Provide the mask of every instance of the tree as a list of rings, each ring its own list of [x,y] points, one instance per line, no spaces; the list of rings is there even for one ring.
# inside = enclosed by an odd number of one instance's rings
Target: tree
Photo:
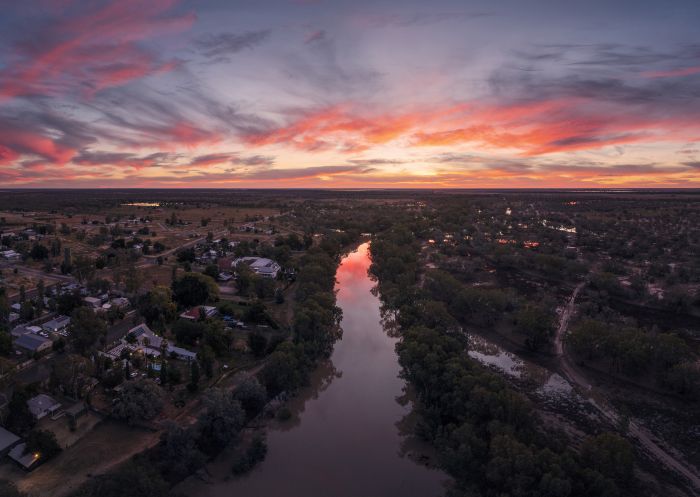
[[[245,422],[245,414],[238,401],[234,400],[230,392],[224,389],[215,388],[207,391],[203,400],[206,410],[198,419],[198,428],[200,433],[199,444],[202,451],[209,455],[215,454],[236,439]]]
[[[43,260],[49,258],[49,249],[43,245],[39,244],[40,243],[35,243],[32,248],[30,252],[31,258],[37,261]]]
[[[71,315],[71,332],[70,337],[74,347],[79,353],[84,354],[101,338],[105,336],[106,330],[106,324],[92,309],[85,307],[78,307]]]
[[[203,273],[204,274],[210,277],[215,280],[217,279],[219,272],[218,266],[215,264],[210,264],[205,267],[205,269]]]
[[[190,367],[190,381],[187,387],[191,392],[195,391],[199,388],[200,374],[200,370],[197,360],[192,360]]]
[[[213,377],[214,357],[214,353],[211,347],[204,345],[197,354],[197,358],[201,365],[207,378],[210,379]]]
[[[19,435],[22,435],[30,431],[36,425],[36,420],[28,407],[27,402],[31,397],[30,393],[25,388],[16,388],[12,395],[11,399],[8,405],[8,413],[5,422],[5,427],[9,430]]]
[[[12,353],[13,348],[12,345],[12,337],[10,333],[6,330],[0,328],[0,355],[7,356]]]
[[[248,344],[250,349],[254,356],[258,358],[264,356],[267,348],[267,340],[263,334],[257,331],[252,331],[248,336]]]
[[[183,263],[187,262],[191,263],[195,262],[196,255],[194,248],[186,248],[178,251],[176,255],[178,262]]]
[[[249,419],[254,417],[262,411],[267,402],[267,392],[264,386],[254,377],[249,377],[242,382],[239,387],[234,390],[233,396],[241,405]]]
[[[59,390],[66,395],[75,398],[79,397],[80,392],[85,384],[85,380],[92,375],[94,368],[93,362],[91,360],[76,354],[69,354],[58,357],[51,366],[50,381],[50,386],[53,391]]]
[[[11,309],[10,303],[7,295],[5,287],[0,287],[0,320],[6,320],[10,313]]]
[[[177,315],[177,308],[172,299],[172,291],[168,288],[164,286],[156,286],[137,300],[137,308],[139,312],[146,320],[149,326],[159,330],[164,330],[166,324],[174,320]]]
[[[201,339],[204,334],[206,327],[205,323],[181,319],[176,321],[172,328],[172,332],[175,336],[179,344],[194,345]]]
[[[82,297],[78,289],[77,291],[64,293],[58,296],[56,300],[56,310],[61,314],[66,315],[70,315],[74,310],[82,305]]]
[[[175,301],[185,307],[189,307],[197,305],[201,305],[211,300],[218,300],[219,293],[217,284],[211,277],[198,273],[185,273],[183,276],[172,283],[172,288]]]
[[[165,386],[166,385],[168,381],[168,376],[167,363],[168,362],[163,359],[161,363],[160,375],[159,376],[160,380],[160,384],[161,386]]]
[[[94,262],[91,258],[82,255],[78,255],[73,258],[72,268],[71,273],[81,282],[91,279],[96,271],[96,267]]]
[[[544,345],[550,342],[554,332],[554,325],[551,313],[546,310],[542,307],[537,305],[528,304],[516,314],[516,331],[521,334],[525,335],[525,345],[531,350],[538,350]]]
[[[161,441],[158,450],[158,469],[165,479],[170,482],[175,482],[180,480],[183,476],[192,474],[205,463],[205,455],[197,448],[197,441],[192,429],[179,426],[175,423],[169,422],[165,432],[161,437]]]
[[[140,379],[125,384],[119,396],[112,412],[116,418],[125,420],[129,425],[133,425],[139,421],[150,420],[156,417],[161,411],[163,407],[162,391],[155,383],[147,379]]]
[[[31,321],[35,316],[35,312],[34,305],[29,301],[25,301],[21,303],[20,312],[20,318],[25,321]]]
[[[136,294],[141,287],[144,278],[142,272],[138,270],[133,262],[128,264],[124,280],[125,288],[127,293],[132,295]]]
[[[601,473],[601,474],[614,480],[618,485],[625,486],[632,480],[634,461],[634,455],[632,446],[623,438],[617,435],[610,433],[604,433],[585,440],[581,448],[581,456],[585,464]]]
[[[33,430],[27,435],[26,445],[24,452],[25,454],[30,453],[35,455],[40,461],[44,462],[49,460],[59,453],[62,450],[57,441],[55,434],[49,431],[41,430]]]
[[[297,344],[286,342],[279,345],[275,351],[270,355],[269,360],[262,372],[262,376],[263,382],[269,394],[273,396],[285,391],[291,391],[300,387],[306,383],[307,379],[307,366],[302,347]]]

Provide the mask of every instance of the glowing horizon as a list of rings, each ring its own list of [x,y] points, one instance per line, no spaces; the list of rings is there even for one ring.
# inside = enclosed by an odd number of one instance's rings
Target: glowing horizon
[[[0,186],[34,188],[208,188],[699,188],[700,184],[700,48],[696,33],[700,4],[688,0],[607,2],[600,0],[565,4],[533,0],[525,11],[518,0],[505,0],[494,6],[485,0],[421,2],[366,2],[283,0],[264,3],[179,0],[42,0],[5,7],[0,36]]]

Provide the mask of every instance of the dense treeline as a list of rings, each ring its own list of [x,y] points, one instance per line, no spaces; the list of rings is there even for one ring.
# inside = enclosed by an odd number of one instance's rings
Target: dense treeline
[[[659,384],[681,395],[695,399],[700,397],[700,371],[694,364],[695,360],[691,349],[680,336],[670,333],[652,333],[640,328],[629,326],[618,327],[598,320],[586,319],[574,326],[567,338],[567,343],[582,361],[605,361],[612,372],[619,372],[633,376],[654,373]]]
[[[306,384],[308,380],[308,375],[318,361],[329,356],[335,342],[340,336],[339,322],[341,318],[341,311],[336,305],[334,289],[336,268],[340,257],[341,242],[330,237],[325,242],[308,250],[301,260],[301,268],[297,276],[296,302],[294,306],[293,333],[293,340],[279,345],[271,355],[262,375],[267,391],[273,395],[288,391],[292,391]]]
[[[470,301],[463,294],[443,294],[443,302],[433,303],[428,293],[416,287],[419,280],[416,242],[411,240],[410,230],[398,227],[372,242],[372,272],[378,279],[385,310],[394,312],[401,330],[401,339],[397,347],[403,376],[415,387],[420,402],[418,408],[421,418],[417,431],[439,450],[441,465],[456,481],[451,496],[607,496],[628,495],[634,485],[632,447],[618,435],[607,433],[587,439],[579,452],[572,449],[563,435],[542,432],[537,425],[537,416],[528,400],[510,388],[503,380],[468,357],[465,338],[456,327],[445,325],[456,322],[449,311],[474,312],[465,308],[461,300]],[[431,312],[416,312],[415,309],[429,309]]]

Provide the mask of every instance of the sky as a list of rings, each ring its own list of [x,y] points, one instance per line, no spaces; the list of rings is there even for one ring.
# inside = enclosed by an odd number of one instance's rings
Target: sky
[[[32,188],[154,188],[557,188],[700,187],[700,3],[696,0],[398,0],[89,0],[0,0],[0,186]]]

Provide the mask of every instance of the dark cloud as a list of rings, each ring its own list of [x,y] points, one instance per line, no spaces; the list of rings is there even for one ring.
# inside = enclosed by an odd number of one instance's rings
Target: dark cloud
[[[71,162],[74,164],[84,166],[100,166],[111,165],[119,167],[129,167],[139,169],[149,167],[169,167],[174,165],[176,160],[182,157],[177,154],[166,152],[158,152],[143,156],[135,153],[88,150],[81,150],[79,154],[74,157]]]
[[[231,32],[227,33],[209,34],[194,40],[194,46],[201,54],[209,58],[216,59],[224,59],[236,53],[246,49],[251,49],[259,45],[267,39],[270,34],[270,30],[261,30],[241,33],[235,33]]]
[[[300,168],[274,169],[250,170],[231,169],[227,171],[234,177],[241,179],[252,180],[268,180],[297,179],[312,178],[322,176],[332,176],[344,174],[362,174],[372,171],[364,166],[344,165],[346,166],[319,166]]]
[[[375,159],[350,159],[348,162],[354,165],[363,166],[388,165],[399,165],[404,163],[405,161],[398,160],[392,159],[386,159],[379,158]]]
[[[304,41],[305,44],[310,44],[315,42],[322,41],[326,39],[326,31],[324,30],[319,30],[311,32],[307,35]]]
[[[232,158],[230,162],[235,165],[256,166],[270,166],[274,164],[276,159],[274,156],[253,155],[251,156],[237,156]]]
[[[365,14],[354,17],[355,22],[363,27],[376,28],[425,26],[446,22],[461,22],[485,17],[494,15],[487,12],[417,12],[409,14]]]
[[[233,157],[233,153],[214,153],[212,154],[200,155],[193,158],[190,162],[190,166],[207,165],[218,164],[228,162]]]

